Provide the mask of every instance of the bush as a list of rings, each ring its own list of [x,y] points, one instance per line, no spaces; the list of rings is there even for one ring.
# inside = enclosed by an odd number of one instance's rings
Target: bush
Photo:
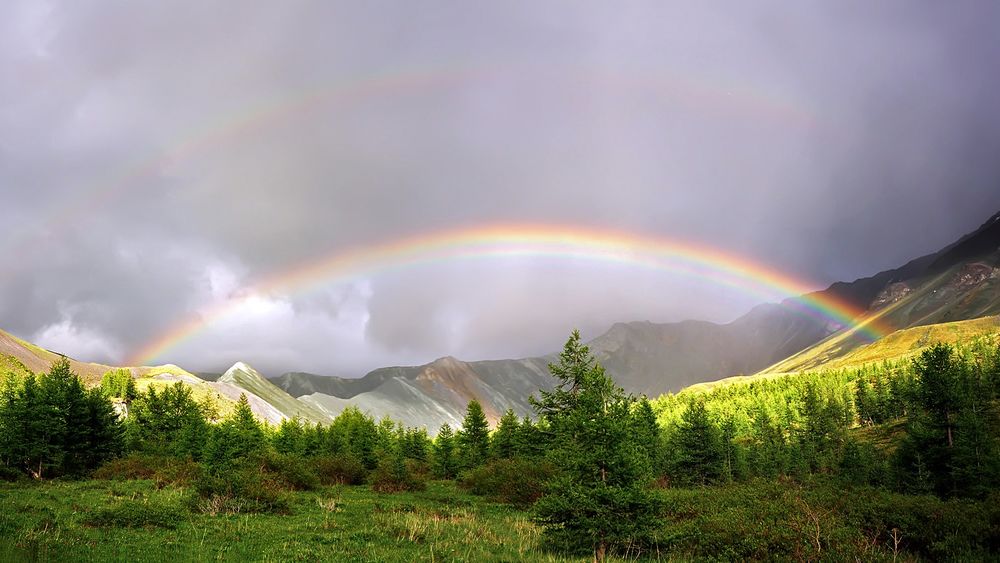
[[[345,455],[320,456],[311,461],[312,467],[322,485],[357,485],[365,482],[366,472],[361,462],[353,456]]]
[[[531,461],[523,459],[502,459],[492,461],[483,466],[464,473],[459,480],[459,486],[475,495],[485,496],[493,500],[523,507],[530,506],[543,495],[545,485],[556,473],[556,469],[550,463],[542,461]]]
[[[304,459],[298,456],[272,452],[268,452],[259,456],[257,461],[261,471],[268,473],[270,477],[279,482],[283,488],[300,491],[313,490],[319,486],[320,480],[315,471]]]
[[[131,454],[127,456],[111,460],[93,472],[92,477],[99,480],[129,480],[146,479],[154,481],[159,489],[168,484],[182,486],[189,486],[199,479],[203,469],[199,464],[189,459],[180,459],[175,457],[145,454]]]
[[[86,518],[84,522],[88,526],[101,527],[144,528],[160,528],[173,529],[187,517],[187,512],[178,504],[146,499],[141,501],[133,500],[126,500],[109,507],[99,509]]]
[[[0,481],[11,482],[17,481],[21,479],[25,476],[24,473],[12,467],[4,465],[0,465]]]
[[[373,490],[382,493],[392,493],[406,491],[417,491],[426,489],[426,480],[414,472],[411,464],[398,455],[387,455],[380,458],[377,467],[371,474],[370,481]]]
[[[289,512],[289,496],[286,491],[287,483],[279,477],[261,467],[243,466],[230,471],[214,475],[205,474],[195,484],[196,495],[192,500],[193,508],[213,515],[221,513],[226,514],[259,512],[285,514]]]

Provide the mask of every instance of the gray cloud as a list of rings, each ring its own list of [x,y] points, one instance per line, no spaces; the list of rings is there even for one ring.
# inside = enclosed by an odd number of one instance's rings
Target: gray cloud
[[[905,3],[805,5],[511,3],[500,4],[299,2],[251,6],[220,2],[9,2],[0,9],[0,241],[0,326],[89,360],[120,361],[167,329],[272,274],[338,251],[438,229],[494,223],[539,222],[619,229],[715,246],[820,284],[874,273],[949,243],[1000,207],[999,38],[994,29],[1000,10],[992,1],[940,6]],[[299,293],[272,291],[159,358],[197,369],[219,369],[240,358],[271,372],[296,369],[355,374],[386,363],[418,362],[448,353],[471,358],[524,355],[552,350],[575,325],[595,334],[618,320],[732,319],[757,298],[676,276],[562,261],[505,260],[434,264],[383,273],[365,272]]]

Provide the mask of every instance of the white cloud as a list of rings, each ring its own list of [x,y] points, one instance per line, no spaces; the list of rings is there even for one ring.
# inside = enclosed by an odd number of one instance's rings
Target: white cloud
[[[52,351],[72,357],[107,363],[121,357],[121,348],[113,339],[94,329],[82,328],[75,326],[70,318],[66,318],[59,322],[48,325],[39,330],[33,337],[34,343]]]

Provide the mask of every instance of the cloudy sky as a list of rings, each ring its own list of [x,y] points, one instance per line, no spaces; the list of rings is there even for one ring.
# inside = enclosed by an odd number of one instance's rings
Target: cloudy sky
[[[438,260],[411,267],[356,273],[309,286],[252,290],[257,281],[345,250],[437,231],[507,223],[553,224],[619,231],[708,245],[821,286],[874,273],[944,246],[1000,209],[1000,4],[993,1],[948,3],[882,2],[388,2],[153,2],[8,0],[0,12],[0,328],[80,359],[121,363],[180,323],[209,318],[207,326],[156,359],[196,370],[220,370],[242,359],[273,375],[292,369],[353,376],[385,364],[423,362],[448,354],[468,359],[532,355],[557,349],[573,326],[594,337],[616,320],[733,320],[760,298],[664,272],[559,259]],[[209,314],[238,299],[225,316]]]

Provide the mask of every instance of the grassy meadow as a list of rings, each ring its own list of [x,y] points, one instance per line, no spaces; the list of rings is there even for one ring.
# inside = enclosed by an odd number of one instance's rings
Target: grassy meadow
[[[289,514],[219,513],[209,502],[199,501],[184,487],[158,484],[149,480],[119,481],[84,480],[38,484],[27,481],[0,484],[0,560],[9,561],[588,561],[589,553],[573,553],[573,547],[546,545],[529,512],[468,494],[449,481],[431,481],[425,491],[388,494],[375,493],[367,486],[335,486],[291,494]],[[869,561],[988,559],[1000,540],[1000,497],[983,500],[943,500],[930,496],[905,496],[874,489],[844,489],[821,479],[807,484],[788,482],[755,482],[700,489],[662,489],[666,509],[653,548],[642,554],[618,552],[610,560],[732,560],[749,558],[783,560],[862,560]]]

